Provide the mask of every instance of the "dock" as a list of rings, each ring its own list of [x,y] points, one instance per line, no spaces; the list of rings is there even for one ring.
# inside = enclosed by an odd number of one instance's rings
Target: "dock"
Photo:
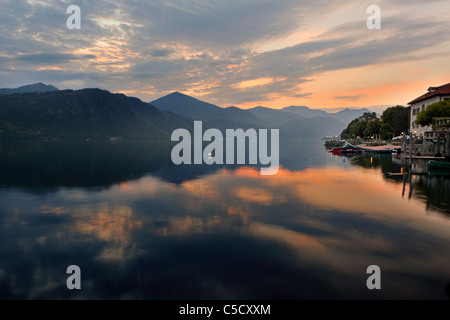
[[[389,144],[390,145],[372,146],[368,146],[364,144],[361,144],[357,146],[359,147],[370,150],[377,151],[382,151],[394,149],[401,149],[401,146]]]
[[[357,146],[357,147],[362,148],[367,152],[380,153],[386,153],[393,152],[391,151],[397,152],[401,151],[401,147],[396,145],[390,145],[372,146],[368,146],[364,144],[362,144]]]

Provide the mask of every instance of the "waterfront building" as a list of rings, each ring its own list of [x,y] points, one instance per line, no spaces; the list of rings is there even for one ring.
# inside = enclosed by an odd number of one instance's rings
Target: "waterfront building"
[[[426,131],[432,131],[431,126],[422,126],[415,124],[418,113],[426,109],[430,105],[437,102],[445,100],[450,100],[450,83],[437,87],[432,87],[428,88],[428,92],[417,98],[408,103],[411,109],[410,120],[410,130],[418,136],[423,136]]]

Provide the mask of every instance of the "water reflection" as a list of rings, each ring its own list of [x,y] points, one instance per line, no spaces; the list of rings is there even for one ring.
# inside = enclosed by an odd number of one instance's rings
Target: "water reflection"
[[[450,177],[447,171],[439,175],[433,174],[428,175],[428,167],[427,160],[414,160],[412,164],[412,175],[409,175],[406,162],[403,162],[399,156],[390,157],[386,156],[376,156],[374,157],[356,157],[351,159],[352,164],[369,169],[376,169],[380,168],[383,173],[386,180],[403,184],[403,195],[408,194],[409,198],[413,196],[426,204],[427,209],[433,210],[449,216],[450,214]]]
[[[59,142],[39,141],[0,141],[0,187],[22,187],[34,192],[50,191],[61,186],[72,187],[105,187],[118,182],[136,179],[150,172],[154,172],[170,161],[170,145],[161,141],[125,141],[109,142],[63,141]]]
[[[111,167],[120,168],[99,188],[88,187],[83,178],[70,176],[89,164],[81,163],[61,178],[51,174],[47,186],[44,177],[57,167],[57,163],[41,161],[42,173],[36,173],[37,180],[31,180],[24,175],[14,182],[11,172],[2,174],[0,196],[0,299],[77,299],[233,299],[374,298],[446,298],[445,286],[450,280],[450,261],[448,254],[450,243],[450,221],[442,209],[448,204],[448,180],[435,180],[422,176],[416,177],[413,198],[401,197],[403,181],[392,179],[383,173],[398,170],[398,164],[390,158],[355,158],[343,163],[341,158],[334,158],[322,152],[310,155],[298,166],[290,166],[287,160],[276,176],[261,176],[258,168],[242,167],[194,168],[181,178],[174,179],[169,165],[163,161],[152,160],[155,166],[142,163],[137,159],[135,164],[126,157],[108,157]],[[66,267],[72,264],[80,265],[83,277],[81,292],[70,292],[65,288]],[[366,268],[373,264],[379,265],[383,271],[381,291],[373,292],[366,289]],[[29,192],[31,181],[39,181],[40,189],[51,188],[51,193]],[[67,159],[57,173],[77,164]],[[1,160],[2,165],[13,169],[13,164]],[[77,181],[77,187],[68,187],[69,181]],[[113,154],[125,155],[118,148]],[[319,164],[313,160],[319,157],[324,159]],[[91,168],[102,170],[94,164]],[[173,167],[178,172],[184,168]]]
[[[425,202],[428,209],[442,213],[450,217],[450,181],[449,177],[437,177],[429,178],[425,176],[416,176],[413,183],[414,189],[416,191],[416,195]]]
[[[175,143],[159,140],[110,141],[0,141],[0,187],[19,187],[34,192],[53,192],[59,187],[104,188],[120,182],[135,180],[149,173],[166,181],[176,183],[195,179],[225,168],[237,169],[241,166],[197,165],[174,166],[170,160],[171,149]],[[281,165],[292,170],[302,170],[311,166],[325,165],[329,159],[324,156],[321,142],[298,139],[280,140]],[[306,153],[300,152],[307,145],[311,152]]]

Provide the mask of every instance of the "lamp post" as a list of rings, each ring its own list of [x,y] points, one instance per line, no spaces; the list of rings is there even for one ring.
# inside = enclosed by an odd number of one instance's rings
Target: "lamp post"
[[[413,136],[412,132],[410,132],[410,154],[409,169],[411,175],[412,163],[412,152],[413,144],[412,140]]]

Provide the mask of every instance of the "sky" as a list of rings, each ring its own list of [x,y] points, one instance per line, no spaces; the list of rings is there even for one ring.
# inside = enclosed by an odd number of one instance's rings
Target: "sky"
[[[260,106],[281,108],[293,105],[324,109],[352,107],[369,107],[382,110],[385,105],[403,105],[426,92],[429,87],[450,83],[450,0],[425,1],[413,0],[335,0],[97,0],[93,1],[81,0],[0,0],[0,87],[11,88],[38,82],[54,85],[60,89],[100,88],[136,97],[148,102],[175,91],[181,92],[223,107],[234,106],[245,108]],[[70,15],[65,12],[71,4],[81,8],[81,29],[68,30],[66,22]],[[378,5],[381,10],[381,30],[368,30],[366,22],[371,14],[366,11],[370,5]]]

